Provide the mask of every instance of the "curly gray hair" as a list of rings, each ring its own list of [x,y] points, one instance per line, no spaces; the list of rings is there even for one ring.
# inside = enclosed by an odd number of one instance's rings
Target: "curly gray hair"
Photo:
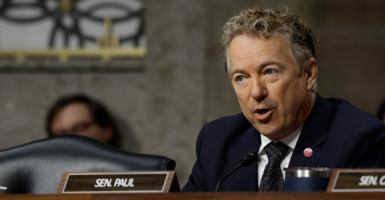
[[[288,11],[286,6],[286,12],[281,12],[277,10],[269,9],[263,9],[258,6],[256,7],[247,9],[240,12],[240,14],[233,17],[226,23],[222,29],[222,44],[226,58],[225,70],[228,72],[230,68],[229,57],[229,46],[234,37],[243,34],[254,35],[258,36],[261,35],[266,38],[268,38],[274,35],[278,35],[284,39],[290,47],[293,58],[297,65],[301,75],[304,71],[309,59],[314,58],[318,60],[317,38],[313,34],[311,29],[306,26],[304,19],[294,13]],[[312,90],[316,93],[316,84]]]

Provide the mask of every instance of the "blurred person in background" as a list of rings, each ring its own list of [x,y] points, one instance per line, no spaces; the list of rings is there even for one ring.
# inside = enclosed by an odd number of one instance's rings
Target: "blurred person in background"
[[[377,118],[383,122],[384,124],[385,122],[385,100],[384,100],[381,105],[380,108],[377,113]]]
[[[49,110],[46,120],[46,130],[49,136],[55,136],[67,134],[72,134],[90,137],[119,148],[119,136],[115,122],[105,107],[100,102],[82,94],[76,94],[59,98]]]

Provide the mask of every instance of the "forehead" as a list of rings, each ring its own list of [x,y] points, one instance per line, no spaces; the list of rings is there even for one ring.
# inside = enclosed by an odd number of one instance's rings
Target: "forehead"
[[[278,62],[276,61],[287,62],[293,60],[291,54],[289,45],[285,42],[283,38],[278,36],[274,36],[267,38],[260,36],[256,36],[252,35],[242,34],[234,37],[230,44],[229,49],[229,61],[231,67],[237,66],[241,66],[245,64],[249,64],[251,63],[255,64],[259,64],[259,62]]]
[[[73,126],[75,124],[79,122],[90,121],[92,121],[92,118],[86,105],[82,103],[77,103],[77,102],[68,105],[64,107],[57,113],[52,122],[52,127],[53,129],[64,128],[69,128]]]

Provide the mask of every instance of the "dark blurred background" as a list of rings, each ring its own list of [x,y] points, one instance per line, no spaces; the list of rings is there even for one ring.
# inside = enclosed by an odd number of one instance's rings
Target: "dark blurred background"
[[[319,39],[320,54],[319,67],[318,92],[322,97],[344,98],[354,105],[375,115],[385,95],[385,1],[379,0],[280,0],[145,0],[144,4],[145,12],[145,32],[147,53],[145,57],[143,70],[115,72],[34,72],[0,72],[0,150],[47,137],[44,128],[44,119],[49,106],[60,96],[75,93],[83,93],[95,98],[104,103],[116,117],[122,133],[122,149],[129,151],[167,156],[177,161],[177,171],[181,186],[185,184],[195,160],[195,142],[200,129],[206,123],[215,119],[240,112],[239,106],[231,85],[225,72],[218,41],[221,27],[233,15],[242,9],[256,5],[277,8],[285,4],[293,11],[304,17]]]

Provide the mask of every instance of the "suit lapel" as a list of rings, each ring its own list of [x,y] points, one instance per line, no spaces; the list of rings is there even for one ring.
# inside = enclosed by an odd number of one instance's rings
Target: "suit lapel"
[[[248,166],[244,166],[239,169],[226,179],[221,185],[220,190],[233,191],[256,191],[258,187],[257,188],[258,182],[258,171],[257,162],[255,162]],[[227,173],[229,172],[239,164],[244,155],[248,152],[258,152],[261,141],[258,133],[252,125],[243,135],[237,143],[237,144],[232,147],[228,152],[228,160],[227,167],[229,171]]]
[[[320,147],[327,137],[327,133],[328,129],[331,110],[331,104],[327,101],[322,98],[317,94],[316,101],[312,110],[309,116],[306,120],[290,161],[289,167],[316,167],[319,159],[322,154],[322,150]],[[304,155],[304,150],[308,148],[312,149],[313,153],[309,158]]]

